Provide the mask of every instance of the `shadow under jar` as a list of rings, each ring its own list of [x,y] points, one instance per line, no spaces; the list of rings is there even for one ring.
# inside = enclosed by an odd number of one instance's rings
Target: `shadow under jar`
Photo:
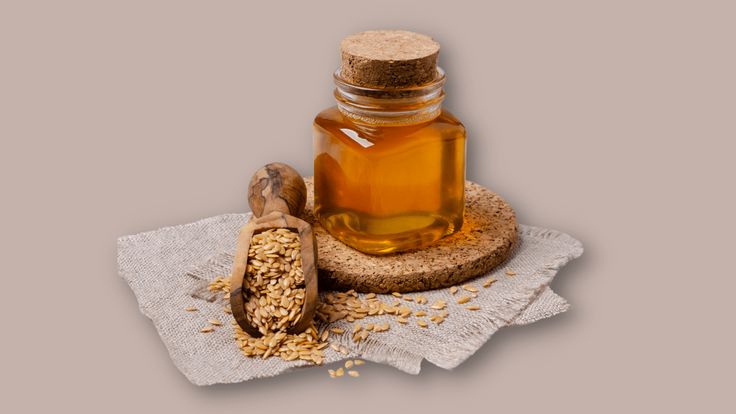
[[[445,74],[437,67],[433,81],[418,86],[377,88],[353,84],[342,77],[339,69],[334,76],[337,105],[319,113],[314,121],[315,214],[322,226],[333,236],[359,251],[370,254],[385,254],[421,248],[459,230],[463,224],[466,133],[461,122],[441,106],[444,96]]]

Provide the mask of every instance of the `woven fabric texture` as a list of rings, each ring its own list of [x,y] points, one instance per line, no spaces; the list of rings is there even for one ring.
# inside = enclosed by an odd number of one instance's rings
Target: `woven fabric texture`
[[[303,361],[286,362],[278,358],[248,358],[242,355],[232,337],[231,316],[223,312],[223,305],[206,286],[218,276],[229,276],[238,232],[249,218],[250,214],[227,214],[201,220],[193,223],[164,228],[118,239],[118,263],[120,276],[126,280],[136,296],[141,312],[152,320],[175,365],[193,384],[202,385],[239,382],[257,378],[274,376],[310,364]],[[348,347],[350,354],[346,356],[329,348],[325,349],[325,364],[356,357],[393,366],[407,373],[418,374],[423,360],[447,369],[456,367],[474,353],[502,326],[523,325],[564,312],[569,308],[567,301],[554,293],[548,286],[560,268],[583,253],[582,244],[567,234],[552,230],[520,225],[520,243],[513,257],[492,272],[467,282],[480,290],[471,303],[480,306],[480,310],[470,311],[455,301],[464,294],[462,289],[454,295],[447,288],[418,293],[426,297],[430,304],[439,299],[446,301],[449,314],[443,324],[420,328],[412,317],[409,324],[400,324],[390,315],[371,316],[360,322],[389,323],[392,327],[386,332],[372,334],[366,341],[354,344],[350,337],[352,324],[346,321],[334,321],[330,326],[345,328],[346,334],[330,336],[329,340]],[[220,319],[224,325],[205,335],[198,332],[212,318]],[[414,310],[427,309],[428,305],[403,302]],[[483,288],[481,284],[491,277],[497,280],[489,288]],[[389,295],[378,295],[384,302],[391,303],[397,299]],[[184,311],[189,306],[197,307],[197,312]],[[513,271],[513,276],[506,275],[507,270]]]

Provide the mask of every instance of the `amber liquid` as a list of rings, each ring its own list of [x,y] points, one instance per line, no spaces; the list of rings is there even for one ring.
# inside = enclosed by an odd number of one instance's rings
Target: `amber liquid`
[[[334,107],[321,112],[314,121],[315,175],[315,213],[321,224],[329,233],[351,247],[368,254],[385,254],[424,247],[443,237],[459,230],[463,222],[465,170],[465,128],[453,115],[444,110],[435,118],[422,123],[381,125],[353,121]]]

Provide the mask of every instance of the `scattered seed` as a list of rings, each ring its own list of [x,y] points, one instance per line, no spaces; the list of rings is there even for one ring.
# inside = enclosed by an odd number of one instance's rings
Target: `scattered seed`
[[[353,367],[354,362],[351,360],[347,360],[344,365],[346,369],[349,369]]]
[[[211,326],[208,326],[203,328],[199,331],[202,333],[208,333],[213,331],[215,329]]]
[[[418,319],[417,322],[418,325],[423,328],[427,328],[428,327],[428,323],[424,320],[422,319]]]
[[[427,315],[425,311],[418,311],[413,314],[417,317],[422,317]]]
[[[394,297],[401,298],[402,296],[402,294],[398,292],[393,292],[391,293]]]
[[[363,365],[366,362],[360,359],[356,359],[355,361],[354,359],[354,364],[357,366]]]
[[[208,322],[212,325],[217,326],[221,326],[222,324],[222,322],[216,319],[210,319]]]
[[[475,293],[476,292],[478,292],[478,289],[470,285],[463,285],[463,289],[467,291]]]
[[[492,278],[491,278],[484,282],[483,287],[486,288],[490,287],[496,280]]]
[[[344,329],[340,328],[331,328],[330,331],[335,334],[340,334],[344,333]]]
[[[344,369],[341,367],[336,370],[335,371],[335,376],[338,377],[342,377],[344,374]]]
[[[476,305],[468,305],[470,306],[466,306],[465,309],[473,311],[480,310],[480,306]]]
[[[460,298],[457,301],[458,304],[464,304],[470,301],[471,299],[472,298],[468,296],[464,296]]]
[[[350,370],[349,372],[348,370],[348,375],[352,377],[359,377],[359,372],[354,370]]]
[[[223,291],[227,293],[230,291],[230,284],[229,286],[230,281],[229,277],[219,276],[213,280],[208,286],[208,291]]]
[[[457,293],[458,289],[458,287],[457,286],[453,286],[451,287],[450,288],[450,293],[454,295],[455,294]]]
[[[517,274],[514,271],[510,270],[506,270],[505,274],[509,276],[513,276]]]
[[[192,312],[198,311],[198,308],[191,306],[186,308],[185,307],[185,311]]]
[[[443,322],[445,317],[439,314],[435,315],[434,315],[429,319],[433,322],[438,325],[442,323]]]

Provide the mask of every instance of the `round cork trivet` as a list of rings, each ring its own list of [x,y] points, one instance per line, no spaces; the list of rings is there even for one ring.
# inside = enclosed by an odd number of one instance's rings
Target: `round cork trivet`
[[[311,177],[305,179],[308,193],[304,219],[312,224],[318,247],[318,273],[320,289],[349,290],[380,293],[421,291],[452,286],[479,275],[486,273],[504,261],[511,255],[518,240],[518,230],[514,210],[497,194],[473,182],[466,182],[466,208],[463,226],[459,232],[444,238],[424,249],[384,256],[373,256],[356,251],[329,235],[313,217],[313,181]]]
[[[341,56],[340,77],[348,83],[371,88],[401,88],[421,85],[433,81],[437,76],[437,64],[440,45],[429,36],[406,31],[391,30],[361,32],[347,37],[341,41]]]

